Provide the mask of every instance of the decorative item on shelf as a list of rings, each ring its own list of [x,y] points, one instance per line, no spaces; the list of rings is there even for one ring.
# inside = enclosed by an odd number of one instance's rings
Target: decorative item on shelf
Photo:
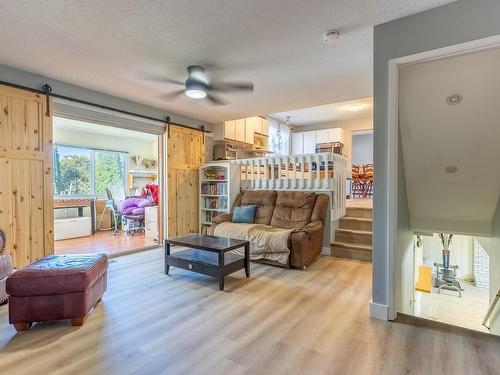
[[[224,180],[226,177],[226,170],[222,168],[218,167],[209,167],[211,168],[206,168],[204,171],[205,178],[208,180]]]
[[[146,158],[142,160],[142,165],[147,169],[149,169],[156,168],[157,164],[157,161],[153,159],[150,159]]]
[[[135,155],[130,158],[131,162],[135,164],[135,166],[137,166],[141,165],[142,157],[138,155]]]

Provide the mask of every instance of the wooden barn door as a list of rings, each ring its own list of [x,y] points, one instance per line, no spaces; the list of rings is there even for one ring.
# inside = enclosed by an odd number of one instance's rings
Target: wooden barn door
[[[199,230],[199,168],[205,161],[205,153],[204,136],[203,132],[189,129],[173,125],[169,125],[167,144],[167,148],[168,200],[167,204],[168,210],[168,237],[192,233],[197,233]]]
[[[11,254],[15,268],[20,268],[54,251],[53,232],[52,159],[52,116],[46,114],[46,98],[41,95],[0,85],[0,228],[4,230],[7,238],[6,252]]]

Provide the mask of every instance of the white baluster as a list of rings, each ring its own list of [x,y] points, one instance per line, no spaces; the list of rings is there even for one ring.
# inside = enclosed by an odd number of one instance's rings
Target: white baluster
[[[316,180],[316,187],[313,189],[317,190],[321,188],[321,154],[316,154],[315,157],[317,171]]]
[[[252,189],[255,189],[255,162],[253,159],[251,165],[251,181]]]

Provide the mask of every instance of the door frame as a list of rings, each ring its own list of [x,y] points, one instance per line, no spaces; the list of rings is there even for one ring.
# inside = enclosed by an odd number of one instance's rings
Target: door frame
[[[158,246],[163,245],[166,221],[165,216],[168,211],[167,207],[168,201],[164,196],[166,189],[165,170],[166,172],[166,138],[168,123],[163,127],[162,132],[143,131],[139,130],[106,123],[101,122],[97,119],[95,120],[83,118],[76,118],[78,121],[87,122],[106,127],[111,127],[149,134],[157,136],[157,140],[158,144],[157,148],[158,154],[158,185],[160,193],[158,197]],[[68,117],[65,113],[60,113],[56,110],[52,110],[51,119],[51,128],[53,134],[54,128],[52,119],[55,117],[73,119],[72,117]],[[152,246],[147,246],[143,248],[134,249],[133,252],[140,251],[152,248]],[[118,118],[123,117],[124,119],[136,117],[130,115],[117,115]],[[99,113],[98,106],[95,111]],[[117,255],[123,255],[126,253],[121,253]],[[53,200],[53,193],[50,198]],[[53,104],[50,108],[54,108]]]
[[[399,146],[398,142],[399,124],[398,116],[399,112],[398,95],[399,97],[399,70],[403,65],[413,64],[466,54],[494,48],[500,47],[500,35],[489,37],[467,42],[414,54],[389,60],[388,65],[389,73],[388,134],[387,138],[388,142],[388,187],[389,191],[388,200],[388,247],[387,268],[389,272],[387,273],[388,283],[388,303],[387,320],[396,320],[398,310],[397,301],[397,294],[401,286],[396,277],[401,270],[401,264],[396,262],[398,253],[397,249],[398,239],[398,223],[397,219],[398,211],[398,162]]]

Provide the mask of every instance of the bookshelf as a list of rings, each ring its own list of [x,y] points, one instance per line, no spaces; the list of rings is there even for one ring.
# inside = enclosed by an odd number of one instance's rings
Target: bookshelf
[[[200,233],[206,234],[213,218],[224,213],[229,213],[234,202],[240,191],[240,167],[237,163],[231,162],[215,162],[206,164],[200,166]]]

